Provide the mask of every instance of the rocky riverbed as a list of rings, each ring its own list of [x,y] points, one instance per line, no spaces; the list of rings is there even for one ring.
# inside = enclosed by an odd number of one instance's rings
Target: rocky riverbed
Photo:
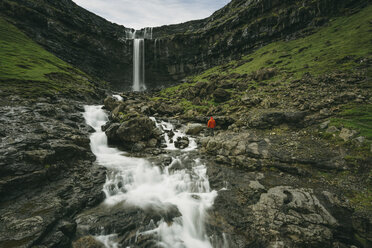
[[[134,157],[142,157],[164,168],[172,163],[172,170],[190,169],[192,158],[199,158],[206,164],[210,187],[219,192],[206,218],[206,232],[213,247],[309,247],[369,247],[371,243],[371,216],[368,209],[360,209],[349,196],[350,189],[362,191],[366,179],[356,177],[351,173],[350,164],[344,155],[350,153],[350,144],[358,145],[357,135],[352,131],[334,131],[329,122],[321,121],[313,125],[288,125],[272,128],[237,127],[237,122],[234,116],[225,115],[215,118],[219,125],[214,136],[210,136],[205,127],[207,117],[195,117],[190,119],[181,106],[162,104],[149,100],[154,94],[124,93],[119,97],[107,97],[103,104],[109,116],[108,122],[102,126],[111,144],[124,150]],[[84,110],[82,102],[63,99],[38,99],[32,102],[13,97],[6,106],[2,106],[1,145],[2,166],[1,181],[1,215],[0,244],[4,247],[102,247],[106,239],[106,246],[114,243],[134,247],[156,247],[158,237],[151,235],[138,235],[152,230],[163,220],[171,224],[180,214],[177,208],[169,208],[165,212],[155,208],[139,208],[132,205],[118,205],[108,208],[102,204],[105,197],[102,191],[106,178],[106,170],[99,165],[91,151],[89,137],[94,130],[86,124],[82,114]],[[332,142],[318,135],[316,130],[335,134],[349,142],[335,148]],[[187,156],[183,162],[178,162],[171,157],[183,158],[183,148],[191,144],[190,138],[195,139],[199,148]],[[163,120],[173,124],[173,128],[161,130],[150,116],[156,116],[157,122]],[[167,151],[165,142],[185,142],[174,151]],[[283,122],[295,120],[292,113],[289,120],[276,114],[266,120]],[[178,135],[177,130],[183,127],[189,137]],[[295,123],[299,123],[306,117],[302,114]]]
[[[187,118],[177,117],[177,113],[182,115],[182,110],[176,106],[155,106],[153,102],[146,100],[149,95],[133,94],[122,94],[122,101],[109,96],[105,101],[105,108],[111,111],[110,122],[103,128],[107,131],[112,127],[128,126],[124,119],[131,115],[133,121],[144,123],[147,118],[155,113],[159,118],[176,123],[188,124],[187,132],[192,134],[198,141],[200,148],[195,156],[202,158],[206,163],[208,168],[207,172],[211,186],[214,190],[225,189],[219,192],[207,219],[207,231],[210,236],[223,233],[230,247],[368,247],[371,243],[371,216],[369,210],[359,210],[347,195],[349,188],[360,189],[364,187],[349,171],[350,164],[345,160],[346,148],[335,149],[331,143],[314,134],[312,128],[292,128],[286,127],[269,131],[253,128],[237,131],[232,128],[220,128],[214,136],[210,136],[202,123],[206,120],[201,118],[199,123],[191,123]],[[142,129],[147,135],[136,132],[132,133],[133,137],[130,150],[133,155],[151,158],[166,164],[168,159],[162,160],[162,135],[154,136],[154,124]],[[138,226],[144,226],[150,219],[159,220],[152,214],[142,212]],[[116,144],[124,143],[128,144],[128,140],[116,139]],[[328,122],[320,124],[320,129],[327,129]],[[342,183],[337,183],[341,174],[346,175]],[[164,112],[156,113],[155,107],[164,109]],[[220,122],[224,124],[229,117],[222,117]],[[115,224],[115,230],[123,230]],[[148,142],[153,138],[155,142]],[[148,241],[151,248],[152,241]],[[356,135],[351,135],[348,140]]]

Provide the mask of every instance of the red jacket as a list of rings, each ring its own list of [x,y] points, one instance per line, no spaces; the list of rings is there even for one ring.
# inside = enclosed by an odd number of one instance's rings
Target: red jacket
[[[216,127],[216,123],[214,119],[213,118],[212,116],[208,122],[207,126],[210,128],[215,128]]]

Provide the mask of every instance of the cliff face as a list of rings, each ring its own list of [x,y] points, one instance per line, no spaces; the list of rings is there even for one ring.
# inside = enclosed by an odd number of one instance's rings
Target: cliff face
[[[123,85],[131,83],[132,67],[132,49],[131,42],[124,39],[126,29],[122,26],[110,23],[104,19],[93,14],[78,6],[70,0],[63,0],[59,1],[51,0],[5,0],[0,2],[0,15],[4,16],[7,20],[19,28],[35,41],[54,54],[65,61],[77,67],[90,75],[95,76],[109,82],[113,85]]]
[[[218,64],[234,59],[274,40],[283,39],[293,39],[310,33],[317,27],[325,24],[331,17],[348,11],[366,1],[358,0],[317,0],[313,1],[303,0],[234,0],[225,7],[216,12],[209,18],[185,23],[154,28],[153,34],[154,40],[146,40],[146,83],[149,88],[175,83],[186,76],[191,75]],[[116,89],[130,88],[132,82],[132,40],[125,40],[126,28],[109,22],[79,7],[70,0],[57,1],[47,0],[19,1],[5,0],[0,3],[0,13],[25,32],[33,39],[57,56],[81,69],[89,74],[96,76],[111,83]]]
[[[210,18],[178,25],[165,26],[154,29],[154,37],[159,39],[156,48],[151,48],[146,52],[156,51],[156,59],[152,63],[151,56],[147,58],[148,76],[154,78],[169,77],[175,79],[180,79],[190,74],[204,70],[218,64],[237,58],[273,41],[281,39],[290,40],[312,33],[318,27],[327,23],[332,16],[339,15],[349,11],[360,5],[362,1],[344,0],[346,1],[326,0],[309,1],[305,0],[232,0],[227,6],[216,12]]]

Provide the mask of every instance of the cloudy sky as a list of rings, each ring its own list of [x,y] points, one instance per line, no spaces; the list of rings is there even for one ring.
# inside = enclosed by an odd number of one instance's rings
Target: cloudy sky
[[[159,26],[167,24],[174,24],[192,20],[204,18],[210,16],[215,11],[226,5],[231,0],[72,0],[77,4],[102,17],[110,21],[123,25],[127,27],[139,29],[143,27],[150,27]]]

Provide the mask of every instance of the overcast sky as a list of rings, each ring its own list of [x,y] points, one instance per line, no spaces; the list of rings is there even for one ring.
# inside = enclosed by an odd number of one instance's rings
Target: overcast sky
[[[132,28],[139,29],[145,27],[153,27],[168,24],[175,24],[191,20],[200,19],[210,16],[215,11],[226,5],[231,0],[73,0],[74,2],[88,10],[110,21]]]

